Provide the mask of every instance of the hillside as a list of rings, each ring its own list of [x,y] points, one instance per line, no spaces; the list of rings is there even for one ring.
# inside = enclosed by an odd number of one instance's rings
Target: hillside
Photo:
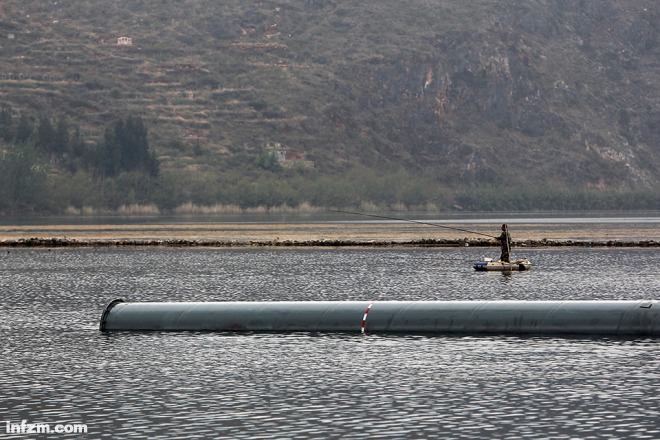
[[[104,130],[120,118],[140,116],[149,130],[149,144],[161,164],[159,207],[169,195],[178,203],[293,204],[343,204],[366,200],[408,204],[466,204],[446,194],[480,188],[525,188],[529,191],[651,192],[652,203],[660,203],[660,44],[659,33],[660,3],[646,0],[542,0],[521,2],[489,0],[437,0],[353,2],[336,0],[225,1],[201,0],[120,1],[80,0],[4,0],[0,5],[0,103],[11,108],[15,129],[19,117],[67,117],[89,148],[103,141]],[[266,159],[286,149],[288,161],[277,167]],[[66,172],[51,162],[49,174],[59,176],[63,188]],[[387,197],[376,194],[403,185],[410,187]],[[338,178],[351,186],[372,186],[370,192],[339,185]],[[210,188],[227,187],[242,182],[231,194]],[[288,193],[302,186],[309,192],[293,197]],[[80,206],[90,201],[61,200],[63,204]],[[154,202],[146,195],[130,201]],[[274,182],[286,186],[279,194]],[[261,182],[271,189],[254,189]],[[325,187],[335,194],[320,195]]]

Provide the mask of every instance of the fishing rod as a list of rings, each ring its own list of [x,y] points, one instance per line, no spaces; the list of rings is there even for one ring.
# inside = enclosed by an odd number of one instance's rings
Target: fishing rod
[[[499,238],[494,236],[464,229],[442,225],[434,223],[430,223],[413,220],[397,218],[385,216],[370,214],[355,212],[339,210],[327,210],[331,212],[349,214],[357,215],[376,218],[391,220],[402,221],[424,225],[437,227],[459,231],[483,236],[496,239]]]

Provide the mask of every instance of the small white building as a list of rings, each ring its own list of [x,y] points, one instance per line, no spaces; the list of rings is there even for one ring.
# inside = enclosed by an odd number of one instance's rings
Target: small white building
[[[125,45],[129,46],[132,45],[132,38],[130,37],[118,37],[117,44],[118,45]]]

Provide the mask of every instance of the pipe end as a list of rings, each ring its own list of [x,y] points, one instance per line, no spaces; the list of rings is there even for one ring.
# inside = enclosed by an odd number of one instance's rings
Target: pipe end
[[[102,332],[106,332],[106,327],[105,329],[107,317],[113,307],[117,304],[125,302],[124,299],[119,298],[110,302],[105,308],[102,314],[99,326],[99,330]]]

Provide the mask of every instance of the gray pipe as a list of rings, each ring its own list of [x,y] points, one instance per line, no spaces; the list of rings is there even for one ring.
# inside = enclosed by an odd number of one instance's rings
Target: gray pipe
[[[300,331],[390,333],[536,334],[654,335],[660,335],[660,304],[656,301],[403,301],[237,302],[157,302],[129,303],[120,299],[110,303],[102,313],[100,331],[231,331],[284,332]]]

